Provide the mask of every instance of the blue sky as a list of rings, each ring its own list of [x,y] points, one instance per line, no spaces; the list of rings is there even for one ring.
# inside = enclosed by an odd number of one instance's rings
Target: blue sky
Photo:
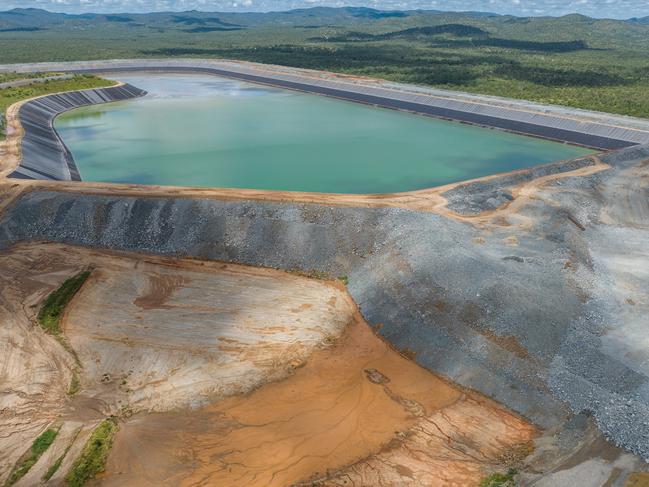
[[[54,11],[71,13],[94,12],[142,12],[198,9],[205,11],[258,11],[281,10],[319,5],[336,6],[352,5],[357,6],[366,6],[383,9],[406,9],[415,8],[460,11],[465,10],[485,11],[525,16],[552,15],[556,16],[576,12],[595,17],[623,18],[649,16],[649,0],[644,0],[0,0],[0,11],[17,7],[36,7]]]

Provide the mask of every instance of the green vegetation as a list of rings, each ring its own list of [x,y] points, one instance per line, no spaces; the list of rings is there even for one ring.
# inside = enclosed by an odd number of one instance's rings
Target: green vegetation
[[[43,481],[48,481],[58,470],[68,450],[66,449],[65,453],[58,458],[49,468],[43,477]]]
[[[533,18],[481,14],[426,11],[384,12],[366,8],[319,8],[283,12],[259,13],[209,13],[201,12],[67,16],[36,10],[21,10],[0,14],[0,63],[170,56],[230,58],[378,77],[392,80],[493,95],[497,95],[645,117],[649,117],[649,23],[648,19],[619,20],[593,19],[579,15]]]
[[[67,304],[72,298],[90,275],[90,271],[84,271],[64,281],[62,285],[48,296],[43,305],[38,315],[38,321],[45,331],[54,335],[60,335],[61,331],[59,325],[60,318]]]
[[[480,487],[514,487],[514,476],[518,473],[516,469],[509,469],[507,473],[495,473],[481,480]]]
[[[80,388],[80,383],[77,375],[74,373],[71,380],[67,393],[68,395],[72,396],[79,392]]]
[[[75,461],[65,479],[68,487],[81,487],[88,481],[104,470],[107,457],[111,447],[114,435],[119,428],[115,419],[110,418],[101,422],[98,427],[94,430],[77,459]]]
[[[320,280],[332,280],[335,278],[326,272],[314,269],[308,270],[303,270],[298,268],[294,268],[287,271],[291,273],[303,277]]]
[[[68,445],[64,451],[48,469],[44,475],[42,479],[46,481],[50,480],[60,467],[64,459],[68,453],[77,437],[81,431],[81,428],[79,428],[74,436],[74,438],[70,441]]]
[[[14,81],[26,79],[42,78],[56,75],[61,73],[21,73],[12,72],[8,73],[0,73],[0,83],[4,83]]]
[[[5,484],[6,487],[11,486],[24,476],[38,460],[54,441],[58,433],[58,429],[49,428],[34,440],[28,455],[12,473]]]
[[[113,85],[115,82],[88,75],[77,75],[71,78],[56,80],[48,80],[17,87],[0,89],[0,141],[4,136],[4,130],[2,122],[2,116],[8,107],[16,102],[38,96],[59,92],[95,88]],[[14,73],[0,75],[0,79],[12,80],[39,77],[39,75],[32,73],[19,75]],[[41,73],[40,76],[51,75],[51,73]]]

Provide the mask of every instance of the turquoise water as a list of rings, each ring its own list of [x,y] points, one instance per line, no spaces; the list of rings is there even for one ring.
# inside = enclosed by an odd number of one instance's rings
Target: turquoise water
[[[141,99],[77,109],[59,116],[54,125],[73,154],[83,180],[151,184],[265,189],[345,193],[379,193],[415,190],[588,154],[587,149],[390,110],[249,84],[211,76],[191,75],[146,74],[113,76],[148,91],[149,95]]]

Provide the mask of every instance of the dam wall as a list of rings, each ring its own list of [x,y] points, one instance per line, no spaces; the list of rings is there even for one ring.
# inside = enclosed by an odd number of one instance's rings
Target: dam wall
[[[500,348],[473,327],[482,316],[483,305],[477,295],[492,296],[492,307],[513,316],[506,326],[519,326],[523,335],[523,322],[533,328],[549,317],[552,323],[565,323],[577,316],[580,304],[555,276],[544,276],[526,290],[505,285],[500,291],[488,291],[490,278],[499,272],[512,272],[522,279],[527,268],[512,260],[502,260],[512,252],[501,248],[502,257],[485,259],[482,247],[473,244],[474,231],[470,225],[431,214],[395,209],[374,209],[252,202],[233,202],[197,199],[117,197],[36,191],[26,194],[6,214],[0,225],[0,247],[24,240],[41,240],[119,250],[213,259],[288,270],[319,271],[338,277],[347,276],[350,291],[368,322],[398,348],[411,350],[422,365],[445,374],[461,384],[479,389],[543,424],[551,424],[561,413],[561,406],[544,393],[532,362]],[[504,306],[515,295],[530,303],[540,290],[556,305],[546,311],[540,302],[532,309],[511,310]],[[522,342],[546,361],[547,342],[557,342],[561,330],[549,330],[542,343]],[[449,310],[444,317],[437,310],[436,306]],[[470,267],[481,266],[481,273]]]
[[[631,148],[606,158],[612,169],[585,176],[564,178],[549,186],[554,204],[533,197],[515,216],[535,223],[527,230],[506,223],[484,227],[437,214],[394,208],[358,208],[308,204],[218,200],[167,196],[120,196],[33,189],[22,195],[6,210],[0,221],[0,249],[25,241],[50,241],[96,248],[210,259],[289,270],[318,271],[348,279],[348,288],[368,323],[395,347],[425,367],[492,397],[546,428],[559,424],[572,412],[593,414],[603,432],[618,444],[649,459],[649,352],[642,348],[630,355],[618,337],[607,341],[606,334],[626,338],[631,325],[642,328],[646,295],[634,297],[635,307],[619,301],[615,274],[624,268],[609,265],[610,242],[615,241],[619,253],[646,258],[647,220],[643,193],[619,193],[639,179],[637,171],[649,157],[647,148]],[[636,290],[649,289],[640,264],[635,277],[625,275],[621,285],[632,281]]]
[[[400,85],[398,90],[386,87],[381,83],[370,86],[361,83],[323,77],[314,77],[313,72],[304,73],[300,70],[285,72],[286,68],[223,61],[185,60],[152,61],[148,60],[132,60],[36,64],[0,66],[0,72],[7,70],[18,71],[49,70],[86,73],[155,71],[212,74],[252,82],[401,110],[555,140],[601,149],[618,149],[649,143],[649,122],[625,117],[602,118],[603,114],[592,113],[574,118],[566,117],[564,113],[554,113],[549,109],[542,113],[530,110],[513,100],[511,106],[481,102],[475,97],[465,99],[444,97],[439,94],[430,94],[419,87]],[[60,113],[83,106],[130,99],[146,95],[145,91],[126,83],[120,86],[49,95],[26,102],[20,109],[18,115],[24,131],[21,163],[8,177],[22,179],[81,180],[74,158],[53,127],[53,121]],[[474,214],[504,203],[511,196],[489,183],[483,187],[461,187],[444,195],[449,201],[449,208],[464,214]],[[564,172],[575,168],[576,162],[562,162],[549,169],[544,165],[536,169],[545,175],[548,170]],[[528,180],[536,171],[530,170]]]
[[[57,63],[43,63],[0,66],[0,70],[25,71],[39,70],[44,71],[98,73],[139,71],[188,72],[211,74],[257,83],[394,109],[408,111],[437,118],[456,121],[603,150],[617,149],[639,144],[649,143],[649,121],[640,119],[505,99],[428,88],[367,79],[337,76],[328,73],[249,63],[217,60],[170,59],[166,60],[122,60]]]
[[[592,414],[603,432],[616,443],[649,460],[649,353],[646,346],[646,306],[649,302],[646,243],[649,239],[646,172],[649,148],[626,140],[631,147],[600,156],[611,168],[585,176],[550,181],[508,221],[505,211],[500,224],[475,224],[437,214],[396,208],[368,208],[260,201],[236,201],[163,195],[133,196],[81,193],[31,188],[19,196],[0,217],[0,250],[25,241],[55,242],[103,249],[211,259],[287,270],[318,271],[348,279],[348,288],[368,323],[392,345],[425,367],[497,400],[544,427],[556,426],[572,412]],[[56,113],[85,104],[112,101],[105,92],[116,89],[87,90],[96,94],[45,97],[31,120],[25,118],[27,149],[36,148],[12,177],[47,179],[79,179],[71,157],[51,126]],[[589,167],[595,160],[586,158],[460,185],[444,193],[450,209],[467,216],[502,207],[502,203],[513,198],[512,185],[558,171]],[[139,64],[127,66],[117,63],[75,63],[69,70],[142,70]],[[147,69],[182,70],[182,66],[155,66],[142,60]],[[123,96],[140,96],[143,92],[127,85]]]
[[[21,148],[21,160],[19,166],[8,176],[12,178],[29,179],[64,180],[81,180],[80,176],[72,155],[59,136],[53,126],[54,119],[61,113],[84,106],[119,101],[142,96],[147,93],[131,85],[125,84],[119,86],[63,93],[44,96],[28,101],[21,106],[18,115],[20,123],[24,130]]]

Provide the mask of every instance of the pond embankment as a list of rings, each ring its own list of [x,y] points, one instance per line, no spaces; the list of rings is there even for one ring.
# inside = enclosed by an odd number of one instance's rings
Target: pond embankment
[[[23,130],[20,165],[8,176],[13,178],[28,179],[67,180],[81,180],[72,155],[60,138],[53,126],[53,122],[57,115],[69,110],[84,106],[119,101],[141,96],[147,92],[127,84],[112,87],[61,93],[41,97],[25,102],[19,109],[18,118]]]
[[[115,60],[22,64],[0,66],[0,72],[6,71],[102,72],[135,71],[180,72],[208,73],[241,80],[311,93],[389,108],[409,111],[438,118],[447,119],[604,150],[616,149],[649,142],[649,122],[636,118],[500,98],[393,83],[376,79],[347,76],[296,68],[223,60],[179,59],[153,60]]]
[[[312,71],[228,61],[184,60],[125,60],[0,66],[0,71],[54,70],[60,72],[133,72],[138,71],[199,73],[215,75],[389,108],[408,111],[439,118],[452,120],[599,149],[617,149],[649,142],[649,122],[632,118],[521,102],[418,87]],[[80,180],[79,174],[72,155],[52,126],[53,119],[60,113],[82,106],[142,96],[145,92],[130,85],[118,87],[52,95],[26,102],[19,110],[19,117],[24,133],[22,144],[22,162],[9,177],[33,179]],[[551,172],[571,170],[571,165],[560,165],[552,167]],[[501,204],[508,195],[497,195],[493,200]],[[540,168],[536,172],[546,171]]]
[[[548,180],[512,211],[507,208],[476,224],[448,215],[394,208],[339,207],[291,202],[239,201],[149,195],[144,197],[31,188],[6,210],[0,224],[0,248],[22,241],[50,241],[100,248],[204,258],[284,269],[315,270],[349,278],[349,291],[369,323],[392,344],[428,368],[498,400],[542,426],[554,426],[568,414],[567,404],[576,412],[592,412],[602,430],[617,443],[649,459],[649,373],[646,350],[638,347],[636,338],[649,302],[646,266],[647,209],[640,183],[647,175],[648,148],[633,148],[601,158],[610,169],[576,177]],[[619,243],[621,255],[632,256],[634,265],[610,265],[616,254],[609,248],[612,238]]]

